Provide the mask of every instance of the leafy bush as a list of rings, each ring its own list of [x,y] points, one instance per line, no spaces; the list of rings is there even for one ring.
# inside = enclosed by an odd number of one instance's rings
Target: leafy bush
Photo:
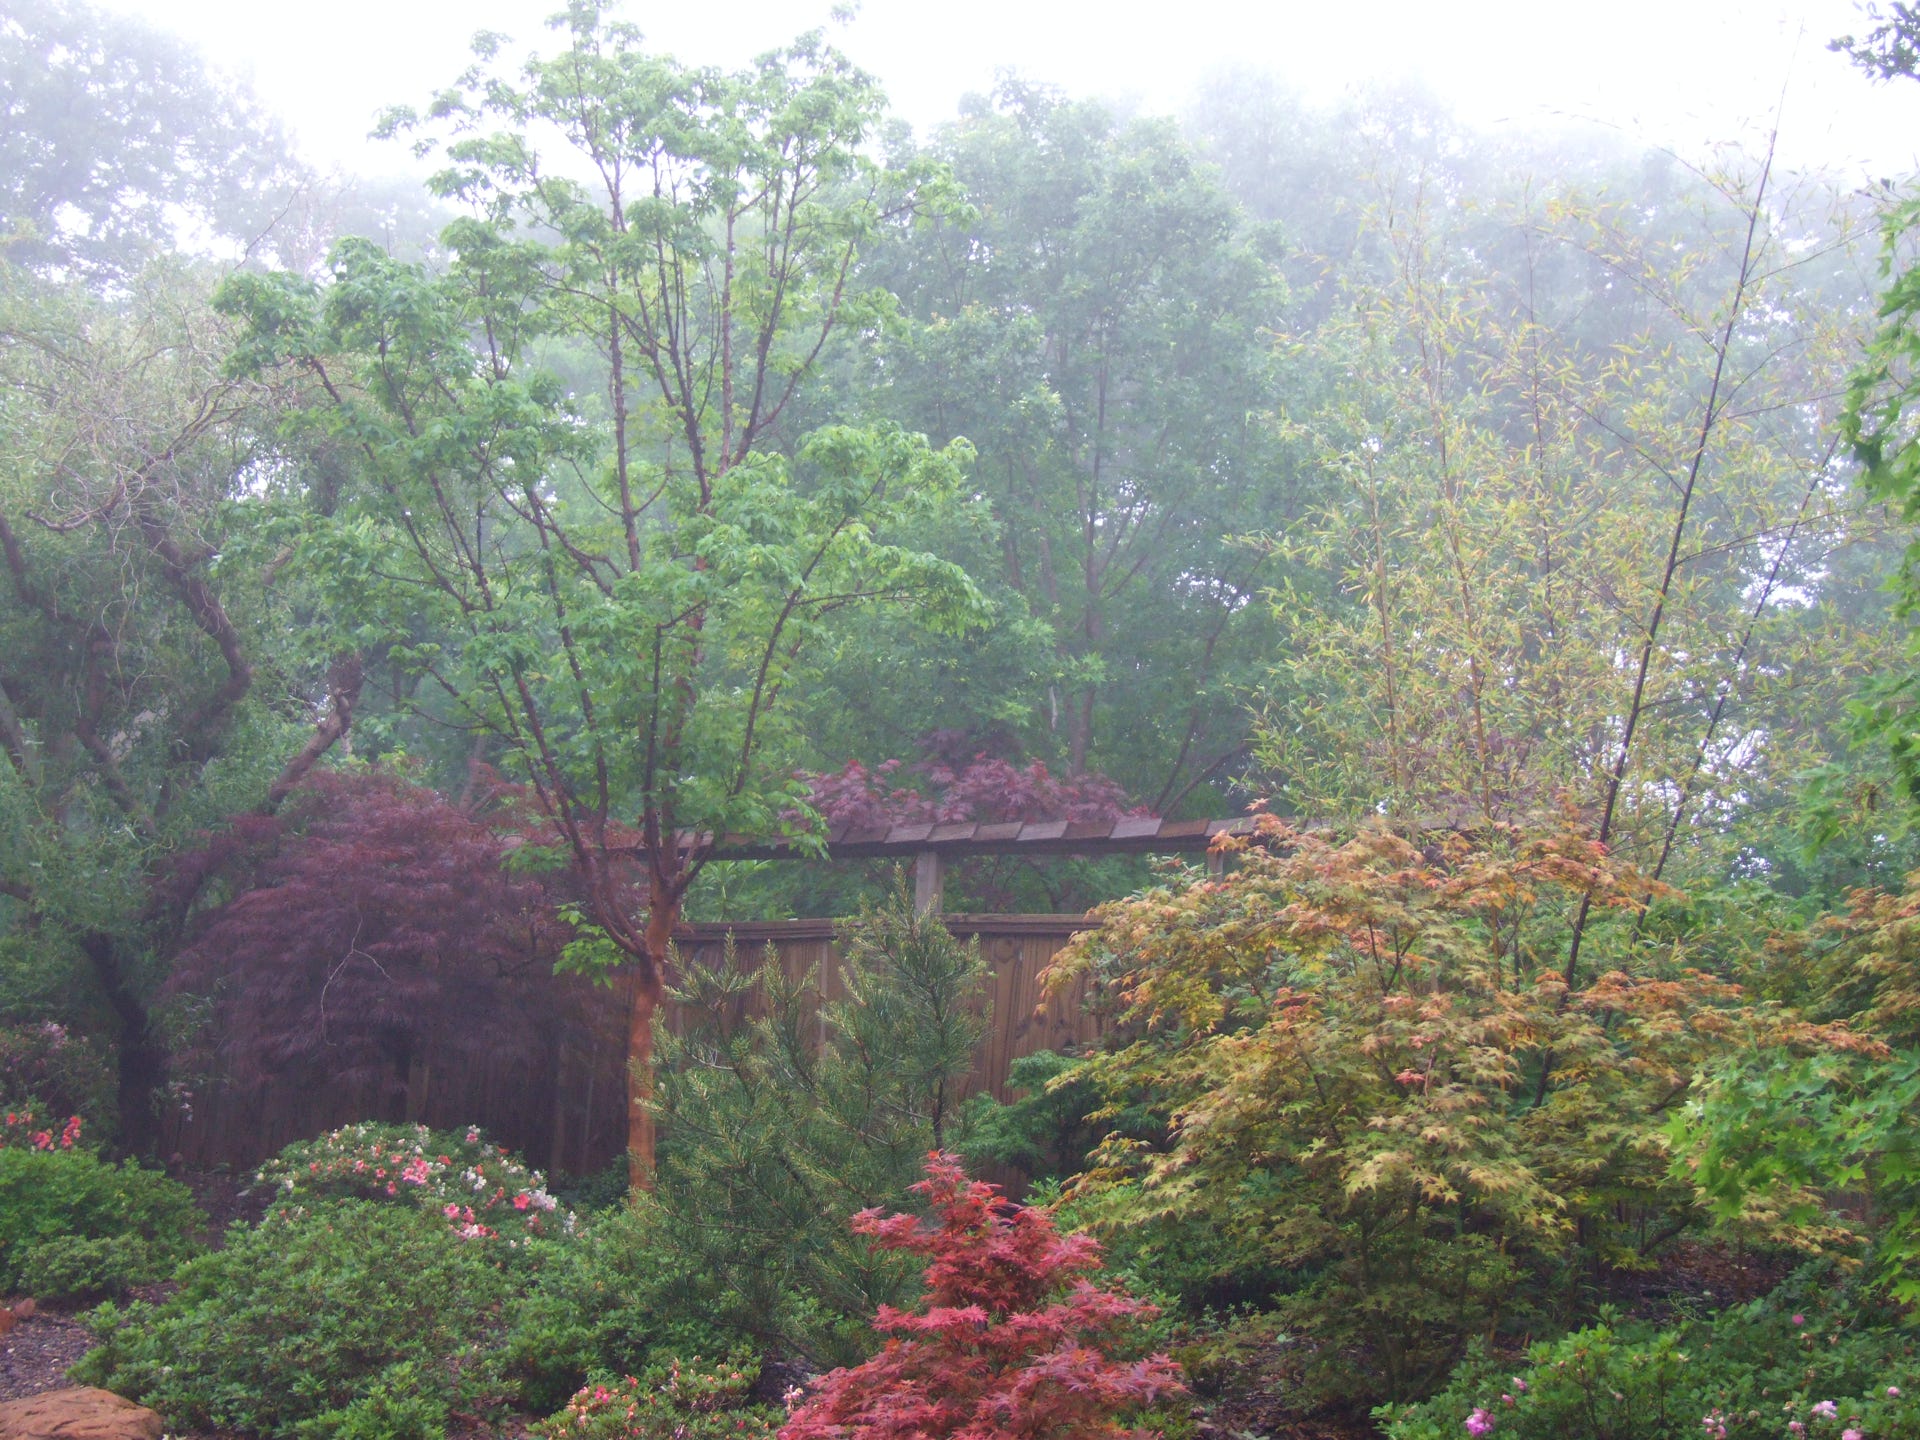
[[[532,1282],[513,1304],[500,1358],[505,1372],[529,1409],[543,1413],[557,1409],[595,1374],[635,1374],[657,1357],[726,1351],[733,1336],[697,1310],[697,1297],[706,1292],[705,1277],[683,1273],[673,1255],[661,1255],[654,1244],[656,1226],[649,1217],[624,1209],[588,1218],[567,1245],[536,1242]]]
[[[300,1434],[335,1440],[438,1440],[444,1433],[448,1417],[447,1386],[410,1360],[389,1367],[367,1386],[365,1392],[342,1410],[330,1411],[300,1426]]]
[[[1164,1354],[1129,1362],[1114,1358],[1157,1312],[1119,1292],[1094,1286],[1086,1277],[1099,1269],[1098,1246],[1086,1236],[1061,1237],[1047,1213],[1027,1206],[1003,1215],[996,1187],[968,1180],[955,1157],[936,1153],[926,1164],[927,1179],[914,1186],[934,1211],[931,1226],[914,1215],[863,1211],[852,1226],[880,1247],[925,1257],[926,1295],[912,1314],[884,1306],[873,1324],[888,1339],[881,1352],[857,1368],[836,1370],[822,1379],[781,1431],[781,1440],[879,1440],[883,1437],[1099,1437],[1122,1436],[1121,1418],[1181,1389],[1178,1368]]]
[[[1878,1440],[1913,1440],[1920,1435],[1920,1395],[1906,1393],[1920,1366],[1920,1335],[1855,1287],[1838,1283],[1825,1265],[1805,1270],[1775,1294],[1705,1320],[1663,1329],[1605,1321],[1554,1342],[1535,1345],[1519,1367],[1498,1365],[1481,1349],[1462,1366],[1444,1391],[1423,1405],[1375,1411],[1392,1440],[1453,1440],[1490,1434],[1522,1440],[1736,1440],[1764,1436],[1787,1440],[1841,1440],[1844,1431]]]
[[[544,1440],[774,1440],[781,1414],[775,1407],[751,1403],[750,1393],[761,1368],[757,1357],[736,1351],[709,1365],[697,1355],[684,1362],[675,1359],[650,1368],[639,1376],[600,1376],[586,1384],[558,1414],[532,1428]]]
[[[1863,1249],[1875,1281],[1904,1303],[1920,1302],[1920,1105],[1920,882],[1902,892],[1857,891],[1847,911],[1780,939],[1779,950],[1825,1013],[1858,1028],[1862,1038],[1852,1052],[1800,1056],[1779,1047],[1731,1056],[1717,1067],[1668,1129],[1679,1158],[1677,1173],[1692,1181],[1722,1227],[1819,1252],[1841,1246]],[[1833,1202],[1841,1194],[1869,1202],[1844,1209]]]
[[[74,1114],[61,1124],[41,1116],[34,1108],[24,1105],[7,1105],[0,1112],[0,1149],[71,1150],[79,1143],[83,1126],[82,1118]]]
[[[117,1168],[80,1149],[34,1149],[0,1148],[0,1294],[24,1288],[27,1271],[39,1249],[53,1242],[138,1240],[144,1248],[144,1257],[124,1242],[119,1252],[120,1268],[110,1267],[120,1284],[136,1284],[164,1277],[177,1261],[193,1251],[205,1220],[186,1187],[128,1161]],[[42,1260],[45,1275],[69,1273],[80,1258],[71,1250]],[[108,1257],[104,1251],[96,1259],[104,1264]]]
[[[507,1291],[499,1247],[460,1239],[438,1216],[411,1208],[350,1199],[281,1208],[252,1230],[234,1230],[224,1249],[183,1266],[178,1291],[160,1305],[102,1306],[90,1322],[102,1342],[73,1373],[162,1410],[175,1427],[238,1429],[266,1435],[371,1435],[379,1414],[404,1410],[417,1425],[485,1378],[478,1348]]]
[[[503,1234],[512,1242],[572,1229],[576,1220],[570,1212],[560,1213],[539,1172],[530,1170],[502,1147],[488,1145],[477,1126],[459,1134],[430,1131],[427,1126],[362,1123],[344,1127],[311,1141],[292,1144],[259,1170],[256,1182],[273,1185],[286,1201],[314,1197],[351,1197],[380,1201],[403,1200],[438,1214],[466,1239],[490,1239]]]
[[[1149,1099],[1170,1117],[1165,1131],[1146,1144],[1120,1133],[1104,1142],[1094,1169],[1072,1187],[1077,1215],[1120,1237],[1177,1221],[1230,1264],[1284,1267],[1293,1288],[1275,1303],[1282,1325],[1306,1338],[1307,1384],[1325,1395],[1418,1398],[1445,1378],[1471,1335],[1495,1332],[1537,1295],[1550,1305],[1581,1272],[1654,1265],[1659,1248],[1700,1220],[1693,1184],[1671,1173],[1663,1126],[1703,1064],[1769,1044],[1828,1052],[1859,1041],[1846,1028],[1805,1025],[1749,1002],[1736,987],[1659,954],[1567,984],[1566,916],[1584,903],[1598,916],[1637,907],[1649,888],[1579,833],[1506,830],[1422,849],[1385,830],[1366,830],[1339,845],[1272,826],[1275,852],[1247,852],[1225,879],[1175,884],[1103,909],[1104,928],[1079,938],[1055,963],[1056,977],[1089,968],[1125,1002],[1120,1046],[1088,1063],[1113,1113]],[[1589,927],[1589,957],[1626,938],[1597,917]]]
[[[156,1260],[150,1244],[136,1233],[94,1238],[66,1236],[38,1243],[27,1251],[21,1269],[20,1289],[39,1299],[57,1301],[93,1300],[122,1297],[134,1286],[164,1278],[175,1268],[171,1260]]]
[[[1101,1095],[1086,1073],[1085,1060],[1048,1050],[1012,1059],[1007,1084],[1014,1098],[1002,1103],[984,1092],[969,1099],[958,1150],[971,1166],[1007,1166],[1024,1172],[1030,1179],[1065,1178],[1081,1170],[1096,1142],[1113,1127],[1091,1121],[1090,1115],[1101,1107]]]
[[[961,945],[937,921],[914,915],[909,895],[897,889],[891,901],[842,927],[841,997],[824,999],[813,976],[791,979],[771,956],[757,971],[743,975],[728,954],[717,968],[685,963],[678,995],[691,1028],[681,1037],[663,1036],[658,1102],[664,1140],[653,1194],[637,1198],[651,1248],[674,1286],[657,1292],[678,1314],[820,1362],[860,1358],[869,1344],[865,1320],[882,1303],[900,1303],[911,1293],[916,1268],[855,1241],[836,1218],[898,1196],[914,1179],[923,1156],[957,1126],[957,1096],[985,1023],[980,998],[985,968],[976,945]]]

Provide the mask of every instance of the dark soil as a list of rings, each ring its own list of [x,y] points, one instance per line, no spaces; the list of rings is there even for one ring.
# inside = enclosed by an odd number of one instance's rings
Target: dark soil
[[[93,1341],[86,1329],[71,1317],[37,1311],[0,1338],[0,1401],[19,1399],[66,1386],[65,1371],[91,1347]]]

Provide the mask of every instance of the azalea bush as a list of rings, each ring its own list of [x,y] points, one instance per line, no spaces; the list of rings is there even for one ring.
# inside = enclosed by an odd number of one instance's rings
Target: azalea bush
[[[6,1107],[0,1114],[0,1148],[29,1149],[41,1151],[72,1150],[79,1142],[83,1127],[83,1120],[78,1115],[70,1116],[63,1122],[43,1117],[28,1105]]]
[[[623,1207],[583,1219],[576,1234],[563,1244],[545,1240],[532,1243],[533,1272],[525,1289],[512,1301],[501,1346],[503,1371],[527,1408],[539,1414],[556,1410],[594,1375],[636,1375],[664,1357],[725,1352],[739,1335],[727,1326],[725,1308],[699,1309],[701,1297],[711,1294],[711,1275],[689,1269],[690,1260],[658,1245],[658,1216]]]
[[[1421,1406],[1386,1406],[1375,1413],[1391,1440],[1456,1440],[1485,1436],[1531,1440],[1784,1440],[1914,1440],[1920,1433],[1920,1336],[1893,1311],[1820,1264],[1803,1271],[1772,1295],[1704,1319],[1664,1329],[1621,1323],[1616,1316],[1553,1342],[1534,1345],[1519,1362],[1496,1359],[1482,1347],[1460,1369],[1443,1392]]]
[[[215,1428],[325,1440],[364,1432],[382,1413],[414,1395],[442,1416],[455,1403],[479,1404],[500,1394],[487,1343],[512,1285],[501,1247],[464,1242],[431,1212],[355,1199],[326,1199],[283,1205],[256,1227],[232,1230],[224,1248],[181,1267],[178,1289],[158,1305],[102,1306],[89,1321],[100,1343],[73,1373],[85,1383],[98,1384],[159,1409],[175,1428]]]
[[[107,1047],[52,1020],[34,1024],[0,1025],[0,1111],[36,1111],[45,1123],[59,1117],[61,1124],[50,1126],[56,1137],[70,1116],[87,1120],[92,1144],[111,1132],[116,1102],[116,1080]]]
[[[1134,1355],[1155,1308],[1090,1279],[1100,1268],[1098,1245],[1086,1235],[1061,1236],[1043,1209],[1004,1206],[996,1187],[968,1179],[956,1157],[936,1152],[926,1162],[926,1179],[913,1187],[931,1210],[931,1218],[867,1210],[854,1217],[853,1228],[881,1249],[916,1255],[926,1263],[925,1294],[911,1312],[884,1305],[873,1326],[886,1339],[879,1353],[860,1366],[833,1371],[799,1404],[780,1433],[781,1440],[936,1440],[949,1436],[985,1440],[1031,1435],[1083,1440],[1126,1435],[1128,1421],[1148,1406],[1182,1392],[1179,1370],[1166,1355]]]
[[[532,1429],[543,1440],[773,1440],[784,1417],[777,1407],[753,1402],[752,1390],[761,1369],[758,1357],[736,1350],[711,1363],[698,1356],[666,1361],[635,1376],[600,1375],[581,1388],[560,1412]]]
[[[1750,1001],[1734,984],[1688,965],[1677,946],[1632,948],[1631,916],[1656,889],[1573,829],[1501,830],[1421,846],[1378,828],[1336,844],[1266,822],[1268,850],[1247,850],[1223,879],[1188,876],[1100,912],[1104,927],[1078,939],[1054,962],[1055,981],[1087,970],[1119,1010],[1116,1047],[1088,1065],[1112,1118],[1149,1101],[1167,1118],[1157,1137],[1115,1132],[1071,1190],[1078,1216],[1118,1237],[1168,1230],[1207,1237],[1222,1266],[1273,1266],[1279,1289],[1265,1301],[1303,1342],[1295,1349],[1310,1394],[1414,1399],[1440,1384],[1472,1335],[1579,1321],[1567,1299],[1612,1268],[1646,1268],[1705,1215],[1692,1183],[1672,1173],[1665,1126],[1704,1064],[1767,1045],[1806,1055],[1872,1048],[1846,1027],[1810,1025]],[[1588,909],[1586,966],[1568,974],[1568,915]]]
[[[205,1218],[186,1187],[130,1161],[115,1167],[85,1150],[45,1146],[0,1148],[0,1294],[29,1290],[28,1276],[49,1288],[44,1298],[63,1298],[164,1279],[179,1261],[198,1249]]]
[[[273,1186],[282,1201],[348,1196],[374,1200],[402,1200],[438,1214],[463,1238],[481,1240],[505,1237],[510,1243],[571,1231],[577,1222],[546,1189],[543,1177],[501,1147],[489,1144],[476,1126],[461,1132],[436,1132],[423,1125],[361,1123],[343,1127],[311,1141],[291,1144],[258,1171],[255,1183]]]

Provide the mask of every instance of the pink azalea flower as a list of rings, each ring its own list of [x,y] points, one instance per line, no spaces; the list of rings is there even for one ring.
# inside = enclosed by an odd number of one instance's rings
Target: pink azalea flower
[[[1484,1408],[1476,1407],[1467,1418],[1464,1424],[1469,1435],[1477,1438],[1490,1432],[1494,1427],[1492,1418]]]

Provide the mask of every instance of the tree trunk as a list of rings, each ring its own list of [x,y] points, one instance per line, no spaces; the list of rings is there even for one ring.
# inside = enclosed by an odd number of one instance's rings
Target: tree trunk
[[[636,976],[629,1016],[627,1087],[628,1150],[630,1188],[635,1191],[652,1191],[655,1166],[655,1126],[651,1104],[653,1093],[653,1022],[663,987],[658,969],[648,976],[645,966]]]
[[[153,1033],[148,1009],[125,973],[113,937],[98,931],[84,935],[79,943],[118,1022],[116,1096],[123,1151],[136,1156],[151,1157],[156,1152],[159,1138],[155,1100],[165,1078],[167,1055]]]
[[[653,1024],[664,990],[664,978],[673,931],[681,910],[678,898],[656,881],[651,901],[645,938],[646,954],[638,958],[630,1010],[627,1055],[627,1116],[630,1189],[649,1192],[654,1184],[656,1145],[652,1100],[654,1089],[653,1052]]]

